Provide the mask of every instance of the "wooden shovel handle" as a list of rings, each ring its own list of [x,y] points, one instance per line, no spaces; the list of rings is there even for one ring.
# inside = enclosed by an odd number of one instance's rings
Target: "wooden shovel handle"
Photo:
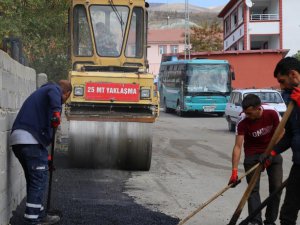
[[[224,193],[226,191],[231,188],[234,184],[230,184],[225,187],[214,195],[207,201],[199,206],[199,207],[186,217],[180,221],[178,225],[182,225],[184,224],[196,214],[202,210],[204,208],[218,197]],[[259,163],[258,163],[255,165],[240,177],[239,178],[237,182],[241,181],[243,178],[255,170],[259,165]]]

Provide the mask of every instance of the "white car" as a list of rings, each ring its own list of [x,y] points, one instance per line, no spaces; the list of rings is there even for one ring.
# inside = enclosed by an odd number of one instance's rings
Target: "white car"
[[[247,94],[254,94],[260,97],[262,104],[267,104],[274,107],[282,116],[285,111],[286,111],[286,105],[281,95],[278,91],[270,89],[237,89],[232,91],[230,98],[226,106],[225,111],[225,117],[228,123],[228,127],[229,131],[234,131],[238,118],[243,110],[241,105],[242,101]]]

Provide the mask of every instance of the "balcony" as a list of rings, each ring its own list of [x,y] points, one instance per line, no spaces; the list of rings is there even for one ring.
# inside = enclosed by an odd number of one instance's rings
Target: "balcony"
[[[279,14],[251,14],[250,17],[250,21],[268,21],[279,20]]]
[[[250,21],[254,22],[257,21],[278,21],[279,19],[279,0],[252,0],[253,5],[250,9],[249,7],[250,13]]]
[[[279,0],[253,0],[253,7],[249,8],[249,15],[248,34],[251,35],[265,35],[276,34],[276,35],[280,33],[280,27]]]
[[[258,35],[250,36],[250,46],[251,50],[268,49],[279,49],[280,47],[280,36],[276,34],[273,34],[269,35]]]

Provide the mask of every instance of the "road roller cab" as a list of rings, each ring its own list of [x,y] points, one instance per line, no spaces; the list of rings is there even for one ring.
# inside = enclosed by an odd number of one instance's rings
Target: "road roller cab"
[[[139,170],[149,170],[151,162],[152,146],[152,126],[158,115],[158,95],[152,74],[147,73],[147,46],[146,42],[147,20],[146,4],[144,0],[108,0],[104,1],[96,0],[73,0],[69,18],[70,23],[71,51],[72,69],[68,75],[73,87],[73,91],[66,108],[66,114],[70,124],[69,152],[72,164],[79,167],[112,167]]]

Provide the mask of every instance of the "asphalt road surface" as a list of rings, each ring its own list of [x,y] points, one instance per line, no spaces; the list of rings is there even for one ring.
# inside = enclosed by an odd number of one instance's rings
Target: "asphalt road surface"
[[[55,163],[57,168],[54,173],[52,207],[61,211],[63,215],[60,225],[160,225],[176,224],[227,185],[231,172],[231,155],[235,135],[227,130],[226,119],[207,115],[192,115],[182,118],[178,117],[174,114],[166,114],[162,112],[154,127],[153,136],[153,146],[152,165],[149,172],[136,172],[113,170],[99,170],[77,169],[71,168],[68,163],[67,151],[68,125],[66,121],[63,123],[61,140],[57,147]],[[230,189],[202,210],[185,224],[189,225],[214,225],[227,224],[247,186],[245,180],[235,188]],[[24,206],[24,200],[13,214],[10,225],[20,225]],[[289,151],[283,154],[284,162],[284,179],[288,176],[291,165],[291,152]],[[261,184],[261,195],[263,199],[267,196],[267,175],[263,172]],[[238,222],[247,216],[247,207],[246,205]],[[243,174],[243,165],[239,164],[239,173]],[[283,191],[282,200],[285,193]],[[300,225],[300,221],[296,224]]]

